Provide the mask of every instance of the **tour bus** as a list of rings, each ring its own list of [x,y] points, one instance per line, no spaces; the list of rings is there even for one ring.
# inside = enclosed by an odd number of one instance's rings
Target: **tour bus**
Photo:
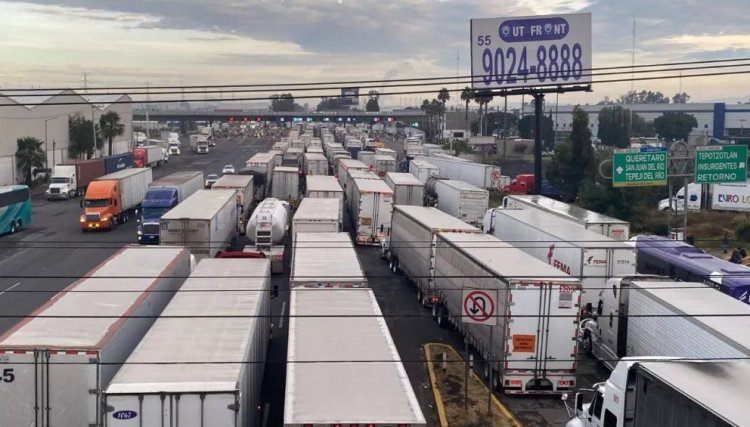
[[[14,233],[30,225],[31,221],[31,204],[29,188],[25,185],[14,185],[10,186],[4,186],[0,187],[0,234]]]

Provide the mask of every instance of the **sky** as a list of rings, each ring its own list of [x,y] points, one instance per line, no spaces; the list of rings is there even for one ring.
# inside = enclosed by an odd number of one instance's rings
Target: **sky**
[[[484,18],[584,12],[592,13],[593,67],[630,65],[633,39],[632,26],[636,20],[635,63],[642,64],[750,57],[750,36],[747,24],[748,0],[682,0],[678,2],[646,0],[396,0],[39,0],[22,2],[0,0],[0,87],[81,87],[84,73],[90,87],[165,85],[270,84],[451,76],[450,90],[466,84],[455,85],[455,75],[470,75],[469,21],[473,18]],[[670,97],[682,89],[698,102],[750,100],[750,75],[741,75],[634,82],[634,89],[659,90]],[[631,89],[630,82],[594,85],[591,93],[560,94],[560,104],[595,103],[606,97],[615,98]],[[432,93],[382,97],[381,106],[415,105]],[[207,94],[184,94],[186,99],[204,99]],[[319,100],[299,100],[314,106]],[[457,92],[449,104],[458,104]],[[265,96],[257,93],[234,96]],[[336,93],[328,90],[313,95]]]

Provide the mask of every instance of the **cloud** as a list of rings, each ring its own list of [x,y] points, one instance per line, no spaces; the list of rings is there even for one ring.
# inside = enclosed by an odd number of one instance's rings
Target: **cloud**
[[[750,50],[750,37],[746,34],[705,34],[683,34],[650,41],[646,44],[653,45],[670,45],[682,48],[692,52],[706,52],[729,51]]]

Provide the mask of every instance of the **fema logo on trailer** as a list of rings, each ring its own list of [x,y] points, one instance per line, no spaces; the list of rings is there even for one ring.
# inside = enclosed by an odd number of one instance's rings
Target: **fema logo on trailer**
[[[128,420],[133,419],[137,417],[137,413],[135,411],[127,410],[121,410],[123,411],[118,411],[113,413],[112,415],[114,419],[123,420]]]

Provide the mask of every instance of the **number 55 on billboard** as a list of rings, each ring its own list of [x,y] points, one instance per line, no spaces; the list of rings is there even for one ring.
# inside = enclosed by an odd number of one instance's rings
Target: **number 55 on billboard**
[[[480,19],[472,19],[470,24],[472,78],[474,90],[504,89],[521,87],[581,85],[591,83],[592,54],[591,49],[591,13],[586,13],[574,14]]]

